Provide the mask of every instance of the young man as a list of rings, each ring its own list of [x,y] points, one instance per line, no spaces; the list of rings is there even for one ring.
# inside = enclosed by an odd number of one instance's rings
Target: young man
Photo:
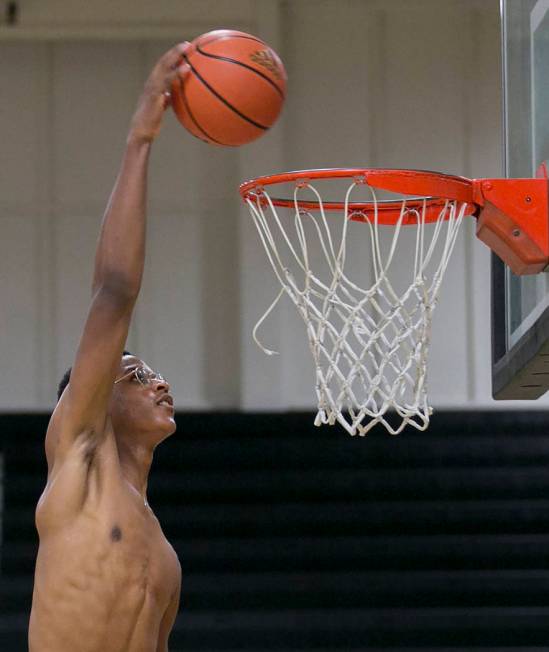
[[[181,60],[189,44],[179,44],[164,55],[152,70],[132,120],[121,169],[106,211],[96,253],[91,305],[73,366],[61,387],[62,394],[50,421],[45,444],[48,467],[47,484],[36,509],[36,523],[40,539],[29,631],[29,652],[166,652],[169,635],[178,610],[181,578],[180,564],[147,502],[147,480],[155,446],[175,431],[174,411],[168,383],[136,357],[124,350],[132,313],[141,285],[145,251],[146,201],[146,179],[150,148],[160,129],[173,78],[188,73]]]

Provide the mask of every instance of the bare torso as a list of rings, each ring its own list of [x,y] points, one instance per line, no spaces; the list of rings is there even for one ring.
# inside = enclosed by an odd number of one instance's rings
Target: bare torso
[[[140,494],[126,479],[122,473],[111,425],[99,448],[91,452],[85,438],[77,439],[58,469],[51,473],[36,510],[36,522],[40,538],[29,632],[29,652],[159,652],[159,630],[163,616],[179,588],[180,568],[176,554],[164,536],[157,519]]]

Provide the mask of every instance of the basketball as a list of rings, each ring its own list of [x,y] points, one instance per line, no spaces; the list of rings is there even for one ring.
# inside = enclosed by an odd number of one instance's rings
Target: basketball
[[[193,41],[190,50],[184,58],[191,71],[182,79],[178,78],[173,82],[171,92],[173,109],[178,119],[191,134],[208,143],[227,146],[239,146],[250,142],[260,137],[275,123],[282,109],[286,91],[286,72],[278,55],[259,38],[243,32],[231,30],[215,30],[202,35]]]

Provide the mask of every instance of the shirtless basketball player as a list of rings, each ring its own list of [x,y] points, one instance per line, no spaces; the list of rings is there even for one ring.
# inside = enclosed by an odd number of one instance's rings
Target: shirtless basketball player
[[[188,44],[181,44],[168,51],[156,64],[146,84],[131,123],[122,165],[104,218],[96,255],[91,304],[69,380],[48,426],[45,446],[48,465],[47,484],[36,509],[36,523],[40,539],[29,631],[30,652],[167,652],[168,640],[178,609],[181,580],[180,564],[147,502],[147,480],[155,446],[175,431],[174,411],[168,383],[135,356],[123,353],[132,313],[141,286],[145,249],[147,167],[151,146],[160,129],[171,80],[188,72],[181,61]]]

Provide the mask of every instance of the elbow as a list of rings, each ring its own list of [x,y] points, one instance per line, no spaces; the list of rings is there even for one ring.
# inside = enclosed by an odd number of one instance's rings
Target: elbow
[[[92,291],[93,296],[101,296],[122,304],[133,304],[137,300],[139,293],[140,285],[129,281],[119,276],[114,275],[105,279],[99,284],[94,284]]]

